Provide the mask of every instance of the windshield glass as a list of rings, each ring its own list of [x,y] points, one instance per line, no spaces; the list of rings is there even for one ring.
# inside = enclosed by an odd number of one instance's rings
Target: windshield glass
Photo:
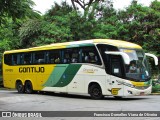
[[[129,80],[130,79],[137,81],[145,81],[149,80],[151,75],[150,73],[150,69],[145,55],[144,56],[144,52],[141,50],[136,50],[124,49],[120,49],[121,52],[125,52],[130,58],[130,63],[128,66],[127,64],[125,68],[126,72],[126,76]]]

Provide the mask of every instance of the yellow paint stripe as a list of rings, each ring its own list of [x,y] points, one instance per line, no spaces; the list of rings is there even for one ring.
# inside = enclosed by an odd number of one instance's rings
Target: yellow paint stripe
[[[135,82],[131,81],[131,83],[135,86],[145,86],[145,82]]]

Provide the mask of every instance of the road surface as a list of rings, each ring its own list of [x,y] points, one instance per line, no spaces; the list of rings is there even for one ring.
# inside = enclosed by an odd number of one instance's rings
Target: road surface
[[[15,90],[0,90],[0,111],[160,111],[160,96],[158,95],[142,96],[138,96],[130,97],[119,99],[115,99],[114,97],[108,96],[101,100],[92,100],[89,96],[68,94],[49,93],[45,93],[25,94],[20,94]],[[55,117],[54,119],[61,120],[70,119],[74,119],[74,117],[68,118]],[[115,118],[111,117],[112,118],[106,117],[112,120],[112,119],[116,120],[123,119],[121,118],[128,120],[128,118],[126,117]],[[139,118],[138,119],[142,120],[146,119],[143,117],[131,117],[130,120]],[[154,119],[154,120],[158,120],[160,118],[156,117],[147,117],[147,120]],[[93,120],[97,120],[97,119],[97,117],[89,117],[86,119]],[[84,117],[79,118],[79,117],[75,119],[77,120],[82,119],[86,120],[85,119]],[[101,117],[98,118],[99,119],[105,119],[107,118]],[[53,119],[48,117],[47,119]],[[34,120],[36,118],[30,118]]]

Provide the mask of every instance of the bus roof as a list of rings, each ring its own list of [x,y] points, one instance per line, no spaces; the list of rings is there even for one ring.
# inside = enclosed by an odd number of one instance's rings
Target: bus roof
[[[12,53],[21,52],[34,51],[45,50],[54,49],[69,48],[83,46],[89,46],[95,44],[105,44],[115,46],[121,48],[137,49],[142,49],[142,47],[136,44],[129,42],[121,40],[105,39],[93,39],[89,40],[77,41],[70,42],[58,43],[54,43],[47,45],[36,47],[29,48],[25,49],[21,49],[15,50],[5,51],[5,53]]]
[[[105,39],[94,39],[94,43],[96,43],[101,44],[99,43],[111,45],[121,48],[125,48],[136,49],[142,49],[142,47],[141,46],[134,43],[129,42],[121,40],[106,39]]]

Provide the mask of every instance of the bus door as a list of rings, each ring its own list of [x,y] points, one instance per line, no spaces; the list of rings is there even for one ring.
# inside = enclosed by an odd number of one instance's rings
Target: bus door
[[[119,83],[121,82],[118,81],[122,81],[124,77],[124,63],[122,57],[123,56],[117,55],[108,55],[110,56],[109,59],[109,61],[110,65],[109,63],[110,68],[109,66],[110,70],[110,78],[109,82],[111,90],[111,94],[115,96],[123,96],[123,85]]]

